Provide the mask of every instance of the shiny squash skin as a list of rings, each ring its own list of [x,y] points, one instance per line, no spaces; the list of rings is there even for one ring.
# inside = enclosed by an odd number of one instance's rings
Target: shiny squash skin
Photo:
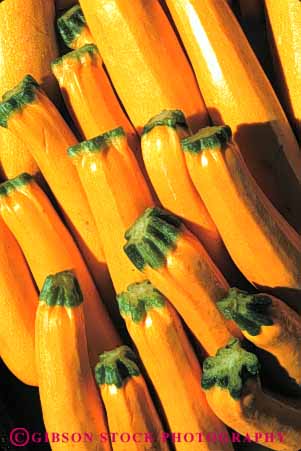
[[[301,103],[299,93],[299,88],[301,81],[301,70],[298,62],[301,56],[301,37],[300,33],[301,15],[301,6],[299,2],[291,1],[274,2],[271,0],[265,0],[264,3],[272,53],[273,53],[275,68],[275,75],[277,82],[277,87],[285,110],[295,129],[299,141],[301,141]]]
[[[95,45],[87,45],[74,52],[71,52],[56,60],[52,65],[52,69],[58,81],[64,97],[68,109],[77,127],[84,139],[90,139],[116,127],[122,126],[126,132],[131,148],[135,151],[136,155],[140,154],[140,144],[136,132],[122,109],[103,66],[101,57]]]
[[[251,48],[231,9],[225,0],[167,0],[167,4],[177,27],[193,67],[207,107],[214,124],[229,124],[249,169],[259,185],[275,206],[297,230],[301,233],[301,215],[300,211],[301,189],[301,152],[295,137],[279,102],[269,82]]]
[[[0,3],[0,46],[1,50],[0,67],[0,98],[9,89],[16,85],[23,76],[30,72],[41,84],[46,91],[54,100],[58,99],[58,88],[50,69],[50,62],[58,56],[54,25],[55,19],[54,0],[11,0]],[[23,172],[28,172],[32,174],[38,174],[40,169],[24,143],[10,132],[1,128],[0,133],[0,170],[2,178],[12,178]],[[26,45],[26,51],[23,50]]]
[[[3,124],[26,144],[37,162],[44,177],[58,202],[68,226],[72,233],[84,257],[98,287],[104,298],[110,302],[114,294],[102,248],[101,238],[97,234],[95,222],[85,194],[76,171],[67,156],[67,148],[77,142],[74,135],[55,106],[32,77],[26,75],[13,92],[8,92],[5,100],[0,104],[6,112],[5,106],[16,100],[18,106],[12,109],[5,118]]]
[[[233,399],[227,390],[219,387],[215,387],[206,392],[206,398],[211,408],[220,419],[236,431],[243,435],[249,434],[254,440],[257,434],[264,434],[268,431],[278,431],[283,433],[284,441],[276,440],[269,444],[269,448],[278,451],[297,451],[300,449],[301,437],[301,430],[300,421],[297,419],[300,414],[297,410],[284,406],[283,404],[267,396],[262,390],[258,390],[255,384],[250,381],[247,385],[242,399],[238,400]]]
[[[233,142],[229,142],[224,149],[220,146],[204,149],[199,152],[184,151],[188,168],[194,183],[215,223],[234,262],[247,279],[262,291],[271,292],[285,301],[294,308],[301,312],[300,294],[301,290],[301,241],[300,237],[276,210],[257,185],[246,165],[237,146]]]
[[[189,135],[184,115],[179,110],[165,110],[150,120],[145,126],[141,141],[143,159],[149,178],[161,204],[164,208],[183,219],[187,226],[202,243],[212,258],[226,276],[234,271],[218,231],[192,181],[189,174],[181,147],[181,140]]]
[[[0,306],[0,341],[1,357],[6,365],[14,375],[24,383],[29,385],[38,386],[38,381],[35,364],[35,317],[38,304],[38,295],[22,252],[17,242],[1,217],[0,222],[0,232],[1,236],[0,245],[0,295],[1,299]]]
[[[84,307],[86,319],[89,350],[92,364],[97,361],[97,354],[106,350],[110,350],[121,343],[112,323],[98,293],[82,257],[71,236],[45,194],[33,180],[23,175],[23,179],[18,178],[19,183],[8,189],[7,195],[0,196],[0,206],[1,216],[17,240],[25,256],[38,287],[41,289],[47,275],[73,268],[78,279],[85,299]],[[5,182],[8,187],[10,182]]]
[[[138,219],[126,233],[127,242],[124,248],[126,254],[147,279],[170,301],[180,314],[187,325],[209,355],[214,355],[219,348],[227,344],[232,335],[242,337],[239,328],[231,321],[227,321],[219,311],[216,304],[228,291],[229,287],[227,282],[222,274],[215,265],[202,245],[190,231],[174,216],[158,208],[150,208]]]
[[[101,443],[99,437],[101,432],[108,434],[104,408],[95,384],[92,371],[89,362],[85,324],[81,292],[79,286],[72,280],[73,276],[67,271],[47,277],[41,293],[36,319],[36,362],[39,380],[39,388],[43,417],[46,429],[49,433],[62,430],[68,433],[68,451],[112,451],[109,441]],[[52,451],[58,451],[66,448],[66,443],[62,440],[50,442]],[[82,438],[79,442],[71,439],[74,433],[81,434]],[[84,434],[92,434],[92,442],[88,439],[83,440]]]
[[[279,366],[286,371],[282,378],[286,378],[286,375],[300,387],[301,385],[301,317],[281,300],[265,293],[252,294],[233,288],[232,288],[224,299],[218,302],[218,308],[226,318],[234,320],[241,330],[244,337],[258,348],[261,348],[274,356]]]
[[[135,128],[140,132],[147,121],[161,110],[177,108],[183,110],[193,130],[207,123],[207,113],[192,71],[173,30],[158,1],[154,0],[81,0],[80,4],[116,91]]]
[[[278,400],[262,390],[260,380],[260,364],[255,354],[245,350],[239,340],[231,339],[225,348],[219,349],[215,356],[205,359],[203,366],[202,385],[208,402],[212,410],[225,424],[244,436],[248,435],[249,439],[263,444],[267,433],[274,435],[274,439],[269,441],[268,447],[277,451],[299,451],[301,441],[301,420],[300,411],[290,406],[285,402]]]
[[[126,289],[129,284],[141,281],[143,277],[127,258],[122,249],[125,242],[124,234],[132,222],[148,207],[154,204],[151,194],[133,153],[129,146],[123,128],[116,128],[92,140],[84,142],[77,146],[71,147],[68,152],[77,170],[94,215],[97,226],[101,235],[106,259],[115,289],[117,293]]]
[[[213,431],[227,436],[227,432],[224,426],[213,413],[207,404],[205,396],[200,387],[201,369],[190,343],[185,333],[179,316],[167,299],[148,282],[144,280],[143,282],[129,286],[127,291],[118,295],[119,308],[124,319],[128,330],[141,358],[159,399],[170,430],[185,433],[189,424],[189,431],[196,431],[205,434]],[[201,451],[233,451],[232,443],[224,444],[204,441],[197,444],[197,449]],[[191,450],[192,444],[183,441],[174,443],[176,451]]]
[[[138,358],[128,346],[121,346],[111,351],[103,354],[99,356],[99,361],[95,368],[95,378],[97,383],[105,406],[108,419],[108,423],[110,431],[115,432],[119,431],[126,432],[131,435],[131,440],[125,444],[117,437],[116,440],[112,440],[112,445],[113,451],[124,451],[125,446],[128,451],[166,451],[170,450],[168,443],[162,441],[163,428],[150,395],[147,385],[140,371],[138,364]]]

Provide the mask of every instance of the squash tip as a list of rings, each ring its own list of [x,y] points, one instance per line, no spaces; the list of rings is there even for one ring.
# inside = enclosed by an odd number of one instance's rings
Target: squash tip
[[[241,329],[246,331],[253,336],[259,335],[261,331],[261,326],[269,326],[273,325],[273,321],[269,314],[269,308],[272,303],[271,299],[268,295],[260,294],[250,294],[236,288],[231,288],[226,297],[217,302],[217,306],[220,311],[225,317],[226,319],[233,320]]]
[[[20,187],[22,187],[35,180],[34,179],[33,176],[27,173],[23,173],[12,179],[10,179],[4,182],[0,185],[0,196],[6,196]]]
[[[91,139],[82,142],[71,147],[67,150],[68,156],[71,158],[83,153],[92,153],[99,152],[108,147],[114,138],[127,137],[123,127],[117,127],[103,134]]]
[[[83,296],[77,279],[74,274],[72,270],[66,270],[46,277],[45,281],[40,294],[40,301],[45,303],[50,306],[75,307],[79,305],[83,302]]]
[[[223,389],[229,390],[230,395],[235,399],[240,399],[244,385],[244,384],[249,378],[258,376],[260,369],[260,365],[256,355],[245,350],[241,345],[240,341],[236,338],[232,338],[225,347],[219,349],[214,357],[210,357],[206,358],[203,364],[203,373],[201,383],[203,389],[208,390],[214,386],[217,386]]]
[[[161,267],[165,262],[167,252],[174,247],[181,229],[181,222],[177,217],[158,207],[148,208],[143,213],[125,234],[125,238],[127,242],[124,247],[124,251],[128,257],[138,270],[143,270],[146,264],[155,269]]]
[[[72,48],[72,44],[81,32],[82,28],[86,26],[86,21],[82,10],[79,5],[75,5],[67,11],[57,19],[57,27],[62,38],[64,42],[68,47]]]
[[[181,110],[176,109],[172,110],[164,110],[160,113],[151,118],[143,128],[142,137],[149,132],[154,128],[158,126],[166,126],[174,128],[178,127],[178,126],[183,128],[188,129],[188,125],[184,114]]]
[[[92,44],[86,44],[83,46],[75,50],[73,50],[57,58],[51,62],[51,66],[53,73],[54,71],[57,66],[62,64],[71,60],[76,61],[80,63],[83,61],[83,58],[90,57],[93,61],[93,59],[99,57],[100,59],[100,55],[98,49],[96,45],[91,43]]]
[[[6,92],[2,97],[2,101],[0,104],[0,125],[5,128],[9,127],[8,126],[8,122],[9,118],[14,112],[22,109],[28,104],[34,101],[36,96],[36,92],[40,87],[37,81],[30,75],[26,75],[14,88]]]
[[[187,151],[193,153],[198,153],[203,150],[217,148],[222,148],[226,147],[232,136],[232,132],[230,127],[226,125],[220,126],[211,126],[202,128],[198,132],[191,136],[182,139],[181,144],[183,151]]]
[[[131,348],[125,345],[122,345],[110,351],[105,352],[99,355],[99,361],[95,367],[95,378],[98,385],[114,385],[118,388],[121,388],[128,379],[134,376],[140,376],[140,371],[138,365],[138,358]]]
[[[120,312],[123,317],[130,317],[134,323],[138,323],[144,320],[148,311],[157,308],[162,308],[165,304],[166,301],[164,296],[147,280],[142,282],[130,284],[127,288],[127,290],[117,295],[117,300]]]

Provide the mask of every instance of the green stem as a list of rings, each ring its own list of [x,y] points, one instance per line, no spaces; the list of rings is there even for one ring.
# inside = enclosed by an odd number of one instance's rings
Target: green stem
[[[147,314],[147,312],[155,308],[160,308],[164,307],[166,301],[163,295],[148,281],[144,281],[139,283],[135,283],[128,286],[127,290],[117,295],[117,299],[119,307],[120,312],[123,317],[131,317],[132,320],[137,323],[144,320]]]
[[[208,390],[214,386],[217,386],[229,390],[231,396],[235,399],[239,399],[240,397],[245,383],[249,378],[257,376],[259,374],[260,366],[259,362],[255,354],[248,352],[242,348],[239,340],[234,338],[229,341],[228,345],[218,350],[216,356],[205,359],[203,366],[202,385],[203,389]]]
[[[138,365],[138,358],[134,352],[127,346],[123,345],[111,351],[105,352],[99,356],[99,361],[95,367],[95,378],[98,385],[115,385],[116,387],[121,388],[126,380],[131,377],[140,375],[140,371]]]
[[[273,325],[273,321],[270,315],[270,307],[272,302],[269,296],[261,294],[250,294],[236,288],[231,288],[228,293],[228,295],[217,303],[218,308],[225,317],[227,319],[235,321],[238,326],[243,330],[246,330],[250,335],[255,336],[261,333],[261,326],[269,326]]]
[[[127,242],[123,249],[132,262],[140,271],[147,265],[154,269],[159,269],[165,262],[168,251],[175,247],[178,237],[181,232],[181,221],[173,215],[162,209],[156,207],[146,209],[142,216],[139,217],[130,229],[126,232],[125,237]]]
[[[45,303],[50,306],[75,307],[79,305],[83,302],[83,296],[78,282],[73,272],[67,270],[51,275],[47,276],[41,291],[40,296],[40,301]]]

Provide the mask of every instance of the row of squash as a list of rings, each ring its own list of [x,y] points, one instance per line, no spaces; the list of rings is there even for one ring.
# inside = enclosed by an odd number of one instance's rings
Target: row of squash
[[[211,78],[220,89],[202,89],[212,120],[219,124],[214,102],[225,120],[227,114],[238,145],[233,141],[230,126],[208,126],[208,116],[193,74],[158,1],[134,2],[80,1],[91,32],[80,7],[75,6],[58,21],[63,38],[73,51],[53,61],[52,68],[76,127],[85,141],[79,142],[40,85],[30,74],[4,95],[0,107],[0,126],[21,142],[42,175],[42,188],[26,172],[0,185],[1,224],[3,240],[1,253],[3,306],[0,354],[9,368],[25,383],[39,386],[46,430],[93,431],[106,431],[106,421],[90,368],[94,368],[111,431],[153,432],[156,438],[163,429],[140,371],[138,358],[125,346],[108,313],[122,333],[120,312],[161,405],[165,423],[171,431],[184,432],[191,430],[228,434],[222,422],[243,434],[282,430],[286,441],[271,444],[272,449],[293,451],[301,448],[300,406],[287,395],[300,393],[301,373],[300,269],[301,247],[299,232],[300,212],[296,206],[300,198],[299,147],[278,101],[252,53],[226,1],[205,1],[202,8],[194,1],[167,1],[169,8],[195,70],[200,87]],[[280,379],[286,397],[280,401],[264,394],[259,383],[260,368],[256,355],[247,351],[242,337],[275,357]],[[204,363],[201,390],[201,367],[183,328],[179,313],[208,356]],[[233,261],[250,284],[271,294],[254,295],[231,288],[241,277]],[[124,443],[107,441],[99,444],[76,444],[77,449],[124,449]],[[232,90],[252,89],[252,108],[245,108]],[[233,449],[229,443],[202,442],[197,449],[212,450]],[[235,81],[228,74],[227,57],[237,62]],[[145,449],[169,449],[168,442],[143,444]],[[131,122],[122,110],[103,65],[102,59]],[[66,226],[48,199],[49,187]],[[27,264],[41,293],[38,309],[37,294]],[[174,444],[177,450],[191,449],[191,443]],[[249,131],[241,136],[238,125],[245,122]],[[214,46],[221,46],[220,59],[215,58]],[[269,200],[291,221],[297,231],[280,214]],[[215,37],[229,23],[222,40]],[[52,16],[40,5],[45,21]],[[251,75],[246,69],[251,60],[255,64]],[[242,117],[251,110],[258,119]],[[132,449],[142,449],[140,444],[131,442]],[[238,106],[231,108],[232,96]]]

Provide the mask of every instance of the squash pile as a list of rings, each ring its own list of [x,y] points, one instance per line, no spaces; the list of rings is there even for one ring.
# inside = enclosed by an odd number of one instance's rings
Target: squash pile
[[[0,191],[0,356],[13,374],[26,384],[38,387],[46,432],[65,432],[62,441],[50,441],[51,450],[106,451],[242,451],[247,440],[278,451],[298,451],[301,447],[301,202],[300,100],[301,80],[299,58],[301,50],[301,3],[288,6],[271,1],[181,0],[82,0],[78,1],[24,0],[5,0],[0,3],[0,157],[2,180]],[[243,25],[264,23],[263,2],[271,47],[280,76],[272,87],[233,11],[240,17]],[[90,437],[78,442],[63,440],[73,433]],[[233,443],[241,433],[240,445]]]

